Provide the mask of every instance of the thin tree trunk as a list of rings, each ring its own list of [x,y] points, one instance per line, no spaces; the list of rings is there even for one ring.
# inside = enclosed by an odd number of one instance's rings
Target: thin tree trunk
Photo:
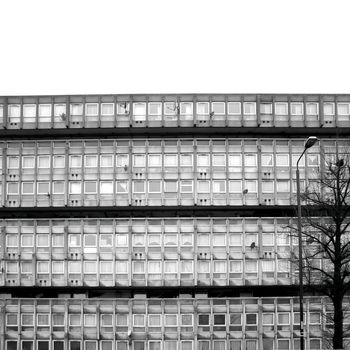
[[[333,302],[334,306],[334,326],[333,345],[333,349],[343,349],[343,312],[342,305],[343,297],[340,295],[335,295]]]

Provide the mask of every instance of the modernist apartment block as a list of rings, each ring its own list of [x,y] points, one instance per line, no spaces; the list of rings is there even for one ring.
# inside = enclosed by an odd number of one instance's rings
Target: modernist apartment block
[[[295,222],[296,186],[296,164],[308,136],[318,136],[319,142],[307,151],[299,164],[301,189],[316,185],[315,179],[326,170],[326,162],[350,151],[350,95],[209,95],[168,94],[163,95],[12,96],[0,97],[0,311],[0,349],[9,350],[296,350],[300,348],[297,252],[299,243],[290,233],[290,225]],[[305,348],[315,350],[326,348],[325,332],[332,326],[328,321],[332,308],[327,298],[305,289]],[[321,268],[326,262],[319,258],[314,263]],[[350,313],[345,312],[345,323],[350,325]]]

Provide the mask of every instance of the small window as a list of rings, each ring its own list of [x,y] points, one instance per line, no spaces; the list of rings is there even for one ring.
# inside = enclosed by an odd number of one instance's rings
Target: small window
[[[161,325],[161,315],[157,314],[149,314],[148,317],[148,326],[151,327],[160,327]]]
[[[128,182],[126,181],[117,181],[116,184],[116,192],[119,193],[128,193]]]
[[[214,112],[214,115],[224,115],[225,113],[225,103],[223,102],[212,102],[212,112]]]
[[[230,325],[241,325],[242,323],[242,314],[240,313],[230,313]]]
[[[162,165],[162,159],[160,154],[152,154],[148,156],[148,166],[151,167],[161,167]]]
[[[257,325],[257,314],[246,314],[246,324],[249,325]]]
[[[136,327],[144,327],[145,325],[145,315],[139,314],[134,314],[133,317],[133,326]]]
[[[178,321],[177,319],[177,315],[175,314],[165,314],[164,317],[164,322],[165,326],[173,327],[177,326]]]
[[[230,261],[230,273],[242,273],[242,261],[237,260],[234,260]]]
[[[120,313],[116,315],[116,325],[121,327],[125,327],[128,326],[129,322],[128,317],[129,319],[128,315],[129,316],[128,314],[122,314]]]
[[[37,165],[39,169],[49,169],[50,167],[50,156],[38,156],[38,160]]]
[[[204,180],[206,181],[198,181],[197,184],[197,192],[200,193],[208,193],[206,194],[210,193],[210,184],[209,180]]]
[[[97,167],[98,164],[98,160],[97,155],[85,155],[85,167]]]
[[[21,110],[20,105],[14,104],[9,104],[8,107],[8,116],[11,118],[19,118],[21,113],[20,110]]]
[[[277,180],[277,185],[276,183],[277,189],[276,187],[277,192],[291,193],[290,192],[290,181],[288,180]]]
[[[244,186],[245,188],[243,189],[247,191],[247,193],[257,193],[257,182],[254,180],[246,180]]]
[[[226,155],[222,154],[213,154],[212,157],[212,165],[215,166],[220,166],[222,167],[226,165]]]
[[[69,314],[69,326],[80,326],[81,324],[81,322],[82,318],[80,314]]]
[[[18,326],[18,315],[16,314],[6,314],[6,326]]]
[[[206,167],[210,166],[210,159],[209,154],[198,154],[197,157],[197,166],[202,167]]]
[[[146,103],[133,103],[133,109],[134,119],[138,121],[142,121],[146,120]]]
[[[189,116],[193,114],[193,106],[192,102],[181,102],[180,105],[180,111],[181,115],[184,115]]]
[[[69,185],[69,193],[72,194],[81,194],[81,182],[70,182]]]
[[[197,110],[197,114],[200,115],[208,115],[209,113],[209,103],[207,102],[197,102],[197,106],[196,104]]]
[[[177,181],[169,181],[165,180],[164,183],[164,192],[167,193],[176,193],[178,190]]]
[[[74,274],[80,274],[82,266],[80,260],[79,262],[73,261],[69,261],[68,264],[68,272]],[[80,315],[79,316],[80,318]]]
[[[102,103],[101,106],[101,115],[104,116],[110,116],[114,115],[114,103]]]
[[[19,193],[19,183],[7,183],[7,193],[10,195],[18,195]]]
[[[193,191],[193,181],[191,180],[181,180],[180,183],[180,192],[183,193],[192,193]]]
[[[37,261],[37,273],[40,274],[49,274],[49,262],[47,261]]]
[[[65,185],[63,181],[54,181],[53,184],[53,194],[64,194],[65,190],[64,192]]]
[[[51,315],[47,314],[37,314],[37,325],[40,326],[49,326],[50,322],[49,320],[50,320],[49,316]]]
[[[263,114],[272,114],[272,104],[270,103],[261,103],[260,106],[260,113]]]
[[[218,180],[213,180],[212,183],[212,189],[213,193],[225,193],[226,191],[226,181]]]
[[[55,155],[57,156],[53,156],[53,168],[64,168],[65,166],[65,156]]]
[[[278,115],[288,115],[288,103],[284,102],[276,102],[275,105],[275,114]]]
[[[40,194],[46,194],[46,195],[50,193],[50,186],[49,182],[38,182],[37,185],[37,193]]]
[[[86,116],[97,116],[98,114],[98,104],[96,103],[86,103],[85,106]]]
[[[289,166],[289,154],[276,154],[276,166],[287,167]]]
[[[38,234],[36,235],[37,243],[37,247],[49,247],[49,235],[47,234]]]
[[[54,107],[54,115],[57,117],[65,116],[66,114],[66,104],[55,104]],[[64,119],[61,120],[64,121]]]
[[[100,184],[100,194],[113,194],[113,182],[111,181],[101,181]]]
[[[84,314],[84,326],[89,327],[96,327],[96,315],[94,314]]]
[[[219,326],[223,325],[222,326],[226,324],[226,315],[224,314],[214,314],[214,325]]]
[[[103,167],[113,167],[113,155],[101,155],[100,158],[100,166]]]
[[[244,157],[245,166],[257,166],[257,155],[255,154],[245,154]]]
[[[146,159],[145,155],[133,155],[133,166],[136,167],[145,167],[146,165]],[[118,158],[117,161],[117,166],[119,166],[118,162]]]
[[[303,115],[303,103],[291,103],[290,105],[291,111],[291,115]]]
[[[273,166],[273,154],[262,154],[261,157],[261,165],[264,166]]]
[[[33,156],[25,156],[23,157],[22,158],[22,167],[27,169],[28,168],[34,168],[35,164],[35,157]]]
[[[19,157],[15,156],[11,156],[7,157],[7,165],[9,169],[18,169],[19,167]]]
[[[181,317],[181,325],[184,326],[193,326],[193,315],[191,314],[182,314]]]
[[[133,181],[133,193],[145,193],[145,181]]]
[[[180,165],[183,166],[192,166],[193,164],[193,158],[191,154],[181,154],[180,157]]]
[[[148,105],[148,114],[153,116],[157,115],[161,115],[162,111],[162,106],[161,102],[150,102]]]
[[[128,235],[126,234],[117,234],[116,237],[116,246],[119,247],[119,246],[124,247],[128,246]]]
[[[82,165],[82,157],[80,156],[71,156],[73,155],[69,156],[70,163],[70,167],[72,168],[77,167],[81,167]]]
[[[255,115],[256,113],[256,103],[254,102],[244,102],[244,114],[247,115]]]
[[[237,154],[238,155],[234,154],[229,154],[229,166],[232,167],[241,167],[242,165],[242,156]]]
[[[39,117],[51,117],[52,112],[51,109],[51,105],[49,104],[40,104],[39,107]]]
[[[22,194],[25,195],[33,195],[34,193],[34,183],[32,182],[23,182],[22,185]]]
[[[78,103],[74,103],[70,105],[71,115],[74,116],[81,116],[83,113],[83,104]]]
[[[117,114],[120,115],[128,115],[130,111],[130,104],[127,102],[119,102],[117,105]]]
[[[272,181],[262,181],[262,192],[267,193],[273,193],[274,191],[274,182]]]
[[[239,102],[229,102],[228,105],[228,114],[233,115],[240,115],[241,113],[241,103]]]
[[[350,104],[348,103],[338,103],[337,105],[337,109],[338,115],[350,115]]]
[[[111,327],[113,324],[113,319],[112,314],[101,314],[101,326],[104,327]]]
[[[164,166],[167,167],[177,167],[178,165],[178,155],[174,154],[165,154],[164,157]]]
[[[164,111],[165,115],[174,115],[178,114],[178,107],[176,102],[164,102]]]
[[[323,105],[324,111],[324,115],[327,116],[334,116],[335,114],[335,104],[333,103],[324,103]]]
[[[210,322],[209,324],[210,315],[208,314],[199,314],[198,317],[198,325],[203,326],[209,326]]]
[[[52,274],[63,274],[64,272],[64,261],[53,261],[51,262],[52,266]]]
[[[21,322],[22,326],[34,326],[34,315],[32,314],[21,314]]]
[[[318,115],[318,103],[307,103],[306,106],[306,114],[309,115]]]
[[[23,117],[26,118],[32,118],[36,116],[36,105],[34,104],[24,104],[23,107]]]
[[[96,194],[97,192],[97,182],[95,181],[85,181],[84,184],[84,193],[89,194]]]
[[[21,235],[21,247],[33,247],[34,245],[34,239],[33,235],[29,234],[25,234]]]

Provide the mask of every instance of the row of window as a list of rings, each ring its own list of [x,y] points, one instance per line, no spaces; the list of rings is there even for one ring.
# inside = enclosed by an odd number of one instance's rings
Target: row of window
[[[130,235],[126,233],[109,234],[105,233],[95,234],[76,234],[70,233],[66,237],[62,234],[49,234],[37,233],[36,235],[24,233],[19,236],[16,234],[6,234],[5,243],[7,248],[55,248],[64,247],[66,239],[68,248],[77,248],[81,249],[83,253],[96,253],[98,248],[108,248],[111,252],[114,248],[135,248],[140,247],[155,248],[185,246],[193,246],[195,241],[196,247],[210,247],[214,248],[219,247],[250,247],[253,241],[257,247],[260,243],[265,247],[274,247],[276,242],[277,247],[289,246],[290,242],[290,238],[287,232],[279,232],[275,235],[274,228],[269,228],[267,232],[263,231],[260,235],[257,227],[255,232],[236,232],[228,233],[221,231],[213,233],[208,232],[211,228],[209,227],[203,232],[198,232],[194,233],[186,232],[179,234],[176,232],[170,232],[160,233],[154,232],[146,234],[137,232]],[[80,226],[75,229],[80,231]]]
[[[95,117],[100,116],[105,117],[117,115],[127,115],[132,114],[136,120],[143,120],[148,116],[191,116],[194,114],[201,116],[208,115],[212,116],[221,115],[253,115],[257,114],[257,106],[256,102],[237,102],[199,102],[195,103],[189,102],[135,102],[131,104],[129,102],[115,103],[108,102],[102,103],[72,103],[68,105],[64,103],[48,104],[35,104],[31,103],[19,104],[8,104],[7,109],[7,115],[10,119],[22,116],[26,119],[35,119],[36,116],[43,119],[50,117],[63,117],[69,112],[70,116],[80,116]],[[261,102],[258,106],[260,114],[290,115],[295,116],[305,115],[310,116],[318,116],[320,107],[318,102],[282,102],[268,103]],[[323,114],[327,116],[332,116],[337,113],[340,116],[350,116],[350,102],[324,102],[321,106]],[[0,117],[4,115],[4,106],[0,104]]]
[[[6,328],[31,327],[62,327],[66,326],[75,327],[102,327],[101,331],[109,332],[103,327],[115,327],[121,331],[123,327],[133,327],[136,332],[138,327],[164,327],[166,332],[177,332],[176,327],[197,327],[198,331],[221,330],[225,330],[223,326],[230,326],[229,330],[236,331],[241,331],[245,328],[253,330],[258,326],[265,330],[283,330],[278,326],[290,326],[299,325],[300,319],[300,312],[263,312],[259,313],[251,312],[240,313],[232,312],[228,314],[224,313],[216,313],[180,314],[174,313],[160,314],[154,313],[146,315],[142,314],[135,314],[130,315],[126,313],[110,314],[112,313],[99,313],[99,315],[90,313],[71,313],[67,315],[60,313],[36,313],[35,315],[31,313],[6,313]],[[327,323],[327,315],[323,316],[321,312],[312,311],[305,314],[305,326],[320,326]],[[350,322],[350,315],[346,313],[344,323],[346,324]]]
[[[180,193],[189,194],[240,194],[244,193],[255,194],[259,193],[259,185],[262,193],[274,194],[283,193],[287,194],[296,193],[296,181],[284,180],[263,180],[259,182],[255,180],[199,180],[195,181],[191,180],[133,180],[135,181],[126,180],[124,181],[68,181],[68,189],[67,188],[65,181],[41,181],[35,182],[31,181],[15,182],[7,182],[6,191],[7,195],[33,195],[64,194],[68,191],[68,195],[93,194],[109,195],[120,194],[164,194],[171,193],[176,194]],[[308,181],[308,186],[317,186],[317,182]],[[301,187],[305,188],[305,181],[303,181]]]
[[[296,335],[294,339],[286,338],[271,339],[265,338],[259,339],[243,339],[220,340],[166,340],[150,340],[146,341],[142,340],[135,340],[131,341],[121,340],[71,340],[67,341],[61,340],[35,340],[6,340],[5,346],[4,350],[130,350],[128,349],[137,350],[293,350],[300,350],[300,345],[299,340]],[[322,338],[311,337],[306,339],[306,346],[311,350],[317,350],[322,349]],[[346,344],[350,343],[349,339],[345,339]]]
[[[157,154],[134,154],[130,156],[129,154],[119,154],[87,155],[83,156],[79,155],[71,155],[67,157],[68,162],[65,155],[58,155],[52,156],[48,155],[28,156],[7,156],[4,168],[11,169],[51,169],[61,169],[67,166],[72,170],[76,168],[115,168],[123,168],[126,172],[134,170],[138,171],[142,168],[159,168],[156,170],[161,171],[163,167],[167,170],[174,168],[173,172],[179,167],[194,167],[193,170],[204,167],[213,167],[213,171],[223,170],[222,167],[236,168],[230,171],[238,171],[237,168],[248,167],[257,167],[259,163],[263,167],[287,167],[291,166],[295,167],[299,156],[298,154],[281,153],[275,154],[266,152],[261,154],[248,153],[244,154],[224,153],[199,153],[198,150],[196,155],[188,153],[180,154],[163,153]],[[310,154],[306,155],[306,166],[311,167],[316,167],[320,165],[320,154]],[[299,163],[300,166],[305,166],[304,158]]]
[[[269,273],[268,275],[263,275],[263,278],[274,278],[276,270],[278,277],[290,277],[290,265],[288,259],[268,260],[264,260],[260,261],[251,259],[244,260],[199,260],[195,261],[191,260],[156,260],[140,261],[118,260],[114,261],[104,260],[99,262],[90,260],[80,261],[61,261],[57,260],[49,261],[36,261],[36,274],[42,274],[63,275],[68,265],[68,274],[82,274],[86,275],[93,274],[94,278],[98,279],[98,274],[116,275],[116,279],[125,280],[131,272],[133,280],[158,279],[165,278],[179,280],[178,272],[182,278],[186,278],[185,274],[192,274],[187,278],[192,278],[196,270],[198,279],[207,279],[211,278],[210,273],[214,274],[213,278],[228,279],[227,273],[233,274],[228,277],[235,278],[251,277],[258,278],[258,269],[262,274]],[[20,263],[11,261],[6,261],[5,270],[5,274],[31,274],[35,273],[32,262],[21,261]],[[196,269],[193,267],[196,262]],[[132,267],[129,272],[129,265]]]

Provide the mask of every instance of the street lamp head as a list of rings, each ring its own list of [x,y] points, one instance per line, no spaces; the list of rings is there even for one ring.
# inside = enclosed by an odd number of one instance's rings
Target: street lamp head
[[[304,147],[306,148],[304,149],[308,149],[312,147],[318,140],[319,139],[315,136],[310,136],[307,140]]]

